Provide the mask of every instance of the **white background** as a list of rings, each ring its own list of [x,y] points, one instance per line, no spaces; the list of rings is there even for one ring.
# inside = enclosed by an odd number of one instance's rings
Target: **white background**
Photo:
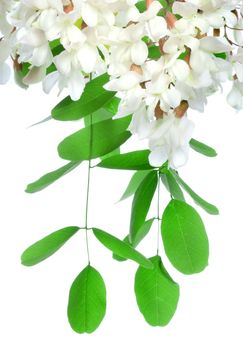
[[[65,123],[53,121],[28,129],[26,127],[46,117],[57,100],[54,95],[46,97],[38,86],[26,92],[11,84],[0,88],[0,142],[1,164],[0,199],[1,208],[0,259],[1,273],[0,296],[0,315],[1,327],[0,348],[5,350],[80,349],[158,349],[175,350],[179,348],[188,350],[223,349],[241,350],[243,346],[242,324],[243,318],[243,222],[242,200],[243,194],[243,113],[236,114],[219,94],[211,99],[203,115],[191,111],[190,116],[196,123],[195,138],[215,147],[220,155],[213,159],[204,157],[192,151],[187,166],[179,172],[195,191],[219,207],[221,216],[211,216],[198,209],[204,220],[210,240],[210,264],[203,273],[193,276],[184,276],[172,268],[161,249],[163,260],[169,272],[181,287],[180,301],[175,317],[166,328],[153,328],[146,324],[137,307],[133,290],[134,276],[137,266],[134,262],[119,263],[113,260],[110,253],[90,236],[91,263],[103,276],[107,286],[108,304],[106,317],[98,330],[91,335],[79,335],[73,332],[69,326],[66,315],[67,299],[71,283],[87,262],[84,235],[82,231],[72,238],[62,249],[49,259],[31,269],[20,265],[20,255],[26,247],[55,230],[70,225],[83,225],[87,168],[86,163],[44,191],[31,195],[24,192],[25,186],[45,173],[66,163],[57,157],[56,146],[66,135],[79,128],[81,122]],[[91,181],[91,205],[88,226],[96,226],[122,238],[128,233],[131,199],[115,204],[121,195],[132,173],[93,169]],[[152,229],[149,236],[139,248],[148,257],[156,254],[156,224]],[[145,146],[134,139],[124,150]],[[169,194],[163,191],[161,197],[161,207],[169,202]],[[150,217],[155,215],[153,206]]]

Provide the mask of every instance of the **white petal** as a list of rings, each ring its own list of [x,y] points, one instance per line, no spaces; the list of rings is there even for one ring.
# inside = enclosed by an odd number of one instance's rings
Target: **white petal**
[[[47,68],[52,62],[52,54],[48,44],[47,46],[46,44],[44,45],[34,49],[33,54],[31,61],[32,65],[40,67],[39,66],[45,65]]]
[[[140,41],[132,45],[131,50],[131,56],[132,62],[136,64],[136,65],[140,65],[144,63],[148,56],[148,50],[147,45],[142,41]]]
[[[166,145],[158,147],[157,147],[153,150],[151,152],[149,156],[149,162],[151,166],[155,167],[159,167],[163,165],[168,159],[168,146]]]
[[[187,46],[193,51],[198,49],[200,44],[199,40],[191,36],[187,36],[184,40],[184,45]]]
[[[9,56],[11,51],[10,47],[10,43],[8,41],[4,40],[0,41],[0,63],[6,61]]]
[[[197,12],[198,11],[198,7],[195,5],[188,2],[183,2],[175,1],[172,7],[172,11],[174,14],[178,14],[186,18],[194,16]]]
[[[152,40],[157,41],[161,38],[167,35],[168,31],[167,29],[167,25],[165,19],[162,17],[156,16],[156,17],[152,19],[148,22],[149,36],[150,36]]]
[[[153,1],[150,5],[148,9],[143,13],[142,13],[140,17],[140,21],[146,21],[151,19],[157,15],[160,10],[161,10],[162,6],[159,1]]]
[[[164,52],[169,54],[173,54],[177,53],[178,49],[178,47],[179,43],[178,38],[174,37],[170,37],[164,44],[163,46],[163,50]]]
[[[188,65],[185,61],[178,59],[178,61],[177,59],[171,69],[175,76],[179,81],[184,81],[188,76],[190,72],[189,66]]]
[[[243,30],[234,30],[233,33],[234,33],[234,37],[237,43],[242,46],[243,44]],[[236,28],[241,29],[243,29],[243,18],[240,18],[236,27]]]
[[[45,78],[46,72],[46,67],[44,66],[40,66],[42,67],[32,67],[26,76],[24,77],[23,82],[25,85],[29,85],[34,84],[41,82]]]
[[[43,91],[47,94],[51,93],[50,92],[57,82],[59,77],[59,73],[56,71],[57,72],[53,72],[47,75],[43,81],[42,87],[43,85]]]
[[[243,64],[242,64],[238,62],[237,61],[234,65],[234,68],[236,72],[237,77],[240,82],[243,82]]]
[[[92,6],[88,3],[84,3],[82,7],[82,15],[83,19],[88,26],[93,27],[97,25],[98,19],[98,13],[94,6]]]
[[[39,18],[38,23],[41,29],[42,29],[46,31],[54,25],[56,20],[57,20],[57,11],[53,9],[49,9],[42,12]]]
[[[223,43],[218,39],[214,37],[210,37],[208,36],[201,39],[200,40],[200,48],[208,52],[216,53],[229,52],[233,49],[230,46]]]
[[[27,31],[27,29],[23,28],[21,28],[17,33],[17,37],[20,42],[21,43],[30,46],[37,47],[47,43],[47,40],[43,31],[39,29],[35,28],[32,28]]]
[[[174,152],[173,153],[172,157],[170,161],[170,166],[175,169],[179,168],[180,167],[185,165],[188,159],[188,148],[183,147],[179,147],[175,149],[177,150],[172,151]]]
[[[180,105],[181,100],[181,96],[180,92],[174,87],[172,85],[169,89],[162,94],[163,98],[163,99],[170,107],[175,108]]]
[[[129,72],[128,72],[119,78],[118,79],[114,79],[110,81],[106,84],[104,86],[105,89],[112,91],[126,91],[131,89],[137,85],[140,81],[141,79],[141,75],[131,71]]]
[[[196,72],[201,73],[202,71],[202,67],[206,68],[207,66],[208,59],[210,59],[209,55],[206,53],[200,50],[196,50],[196,51],[191,52],[190,59],[190,65],[192,69]]]
[[[152,129],[152,126],[150,121],[149,120],[145,104],[142,104],[140,108],[133,114],[132,120],[128,128],[133,134],[137,134],[139,139],[143,139],[148,137]]]
[[[66,75],[66,76],[70,74],[71,70],[71,58],[68,52],[64,51],[63,52],[54,58],[54,62],[56,66],[58,71],[62,74]]]
[[[10,77],[10,72],[11,72],[10,68],[6,63],[2,63],[2,65],[0,62],[0,84],[4,84],[7,83]]]
[[[71,99],[75,101],[79,99],[83,91],[85,86],[85,82],[83,77],[81,73],[79,72],[73,72],[69,79],[68,84],[68,86],[70,94]]]
[[[236,108],[234,109],[239,110],[243,108],[243,99],[242,95],[238,89],[234,86],[230,92],[227,97],[227,101],[231,107]]]
[[[96,48],[91,46],[87,44],[88,45],[84,45],[79,51],[78,55],[79,61],[81,65],[84,72],[86,73],[90,73],[94,71],[96,63],[97,63],[97,58],[98,54]]]

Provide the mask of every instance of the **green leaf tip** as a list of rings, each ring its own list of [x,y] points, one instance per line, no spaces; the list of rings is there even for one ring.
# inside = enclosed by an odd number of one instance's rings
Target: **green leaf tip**
[[[210,157],[215,157],[217,156],[217,152],[211,147],[197,140],[193,139],[191,139],[190,142],[190,147],[195,151],[205,156]]]
[[[220,213],[219,212],[218,208],[214,205],[208,202],[201,197],[190,188],[188,184],[185,183],[183,179],[179,176],[177,172],[171,169],[169,172],[178,184],[179,185],[187,192],[197,205],[201,207],[203,209],[209,214],[213,215],[217,215]],[[176,199],[181,199],[179,198],[173,197]]]
[[[81,162],[80,161],[78,162],[71,162],[65,165],[58,169],[46,174],[38,179],[38,180],[32,183],[28,184],[26,189],[25,192],[30,194],[38,192],[44,189],[52,184],[62,177],[64,176],[73,170],[78,166],[79,166]]]
[[[38,241],[26,249],[21,256],[21,263],[26,266],[32,266],[37,264],[46,259],[52,255],[64,245],[76,232],[80,230],[80,228],[76,226],[69,226],[56,231]]]
[[[60,157],[72,161],[77,161],[93,159],[97,158],[111,152],[126,142],[130,138],[131,134],[127,129],[129,125],[131,118],[132,117],[128,116],[123,118],[112,120],[114,119],[109,119],[104,121],[98,122],[82,129],[65,138],[58,146],[58,152]]]
[[[136,248],[141,241],[146,237],[150,230],[155,218],[153,218],[144,222],[144,223],[140,228],[137,233],[134,241],[132,242],[130,242],[130,236],[128,235],[122,240],[134,248]],[[113,258],[118,261],[125,261],[126,259],[119,256],[115,254],[113,254]]]
[[[155,192],[157,187],[158,179],[157,171],[150,171],[146,176],[141,183],[135,192],[132,204],[131,216],[130,223],[130,239],[133,244],[138,238],[139,230],[144,223],[148,214]]]
[[[125,200],[126,199],[133,195],[136,191],[141,183],[145,178],[150,170],[138,170],[140,171],[136,171],[131,178],[127,187],[120,199],[119,201]]]
[[[112,99],[116,92],[105,90],[102,86],[110,80],[108,74],[104,74],[92,79],[89,83],[88,81],[86,85],[83,93],[78,101],[74,101],[68,96],[55,106],[51,113],[53,118],[57,120],[64,121],[78,120],[98,110],[110,100]]]
[[[149,162],[148,157],[150,152],[148,151],[150,150],[140,150],[138,151],[130,152],[112,156],[100,162],[97,166],[99,167],[112,169],[125,170],[150,170],[154,168],[149,164]]]
[[[104,246],[115,254],[120,256],[123,258],[132,260],[136,262],[142,266],[149,269],[153,268],[153,264],[143,255],[132,247],[131,245],[106,232],[97,228],[92,228],[93,232],[95,236]]]

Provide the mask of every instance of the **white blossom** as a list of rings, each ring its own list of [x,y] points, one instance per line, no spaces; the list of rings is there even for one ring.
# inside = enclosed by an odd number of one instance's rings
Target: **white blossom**
[[[17,70],[25,68],[23,83],[27,85],[42,82],[43,89],[47,94],[57,85],[59,93],[66,90],[73,100],[79,99],[90,76],[95,77],[107,72],[111,79],[103,88],[116,92],[120,102],[115,119],[132,114],[129,130],[141,139],[147,139],[151,153],[149,158],[151,165],[160,166],[167,160],[172,168],[182,166],[187,160],[193,125],[187,116],[187,108],[204,112],[208,97],[218,90],[222,90],[224,82],[231,81],[232,87],[227,96],[228,103],[238,111],[243,109],[243,43],[242,0],[196,0],[174,1],[171,7],[164,8],[159,1],[153,1],[144,12],[140,13],[137,6],[139,0],[0,0],[0,84],[6,83],[10,75],[9,57],[13,62],[12,66]]]

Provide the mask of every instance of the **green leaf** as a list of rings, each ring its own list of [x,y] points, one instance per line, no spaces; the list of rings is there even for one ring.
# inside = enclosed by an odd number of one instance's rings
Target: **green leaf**
[[[148,171],[146,170],[142,171],[138,171],[134,173],[127,187],[120,200],[121,201],[125,199],[126,199],[134,194],[143,180],[144,180],[148,173]]]
[[[185,201],[185,199],[182,191],[180,187],[177,183],[172,174],[168,171],[166,173],[162,174],[160,174],[160,177],[164,185],[170,194],[171,194],[172,198],[180,200]]]
[[[97,111],[93,113],[92,114],[92,124],[96,124],[95,123],[110,119],[113,117],[112,113],[108,111],[104,108],[103,107]],[[84,117],[84,126],[87,127],[91,125],[91,115],[88,115]]]
[[[100,157],[101,160],[103,160],[110,157],[114,155],[116,155],[120,154],[120,147],[117,148],[113,150],[113,151]]]
[[[173,281],[165,269],[159,256],[156,256],[150,259],[154,266],[154,269],[148,270],[140,266],[137,271],[135,277],[135,292],[138,306],[146,321],[152,326],[164,326],[168,324],[172,318],[176,310],[179,298],[179,285]]]
[[[89,264],[77,277],[74,281],[71,287],[69,295],[68,310],[68,319],[71,326],[74,331],[78,333],[92,333],[98,328],[104,317],[106,312],[106,289],[104,281],[102,277],[98,271],[91,266]]]
[[[144,239],[149,232],[153,223],[155,219],[153,218],[146,221],[145,222],[140,228],[136,236],[136,240],[132,243],[130,243],[130,239],[129,235],[126,236],[123,241],[135,248],[137,247],[140,242]],[[124,261],[128,259],[126,259],[119,256],[120,255],[113,254],[113,258],[116,260],[120,261]]]
[[[214,215],[218,215],[219,213],[219,211],[217,207],[210,203],[206,201],[193,191],[179,176],[175,171],[171,170],[170,171],[170,172],[177,182],[177,183],[181,185],[184,190],[189,194],[196,204],[200,206],[203,209],[210,214]]]
[[[41,120],[40,121],[30,125],[30,126],[27,127],[28,129],[34,127],[45,123],[53,119],[51,118],[53,117],[49,116]]]
[[[218,58],[220,58],[226,60],[227,56],[228,55],[224,52],[220,53],[214,53],[214,56]]]
[[[115,96],[107,102],[104,106],[104,108],[108,111],[114,116],[116,113],[117,115],[118,108],[121,100],[117,97]]]
[[[153,267],[150,261],[140,253],[137,251],[135,249],[125,242],[117,238],[106,232],[96,228],[92,228],[93,232],[96,237],[104,246],[110,250],[115,254],[120,256],[124,258],[132,260],[145,267],[146,268],[151,268]]]
[[[142,12],[146,11],[146,5],[145,1],[139,1],[136,5],[136,6],[139,11],[139,12],[144,13]]]
[[[92,113],[92,124],[105,120],[110,119],[114,116],[117,112],[118,105],[120,101],[118,98],[114,97],[112,99],[105,104],[98,110]],[[88,115],[84,117],[84,123],[86,127],[90,125],[91,124],[91,120],[90,115]]]
[[[131,117],[125,117],[120,119],[112,120],[112,119],[97,123],[90,126],[82,129],[64,139],[58,146],[58,150],[60,157],[66,159],[74,161],[87,160],[96,158],[106,154],[112,151],[117,148],[121,145],[131,136],[130,132],[126,130],[130,122]],[[92,144],[90,143],[92,138]]]
[[[152,46],[151,46],[147,49],[149,49],[149,52],[148,57],[151,59],[157,59],[161,58],[162,55],[159,47],[154,45]]]
[[[57,45],[52,48],[52,52],[53,56],[56,56],[63,52],[65,49],[62,44],[59,43],[59,45]],[[59,38],[58,40],[60,41]]]
[[[215,157],[217,156],[217,152],[211,147],[205,144],[194,139],[191,139],[190,142],[190,147],[197,152],[204,155],[208,157]]]
[[[145,222],[152,200],[157,186],[158,179],[156,171],[150,171],[139,186],[134,196],[132,204],[131,216],[130,225],[130,240],[132,244],[138,240],[139,240],[139,230]]]
[[[76,168],[82,162],[70,162],[64,166],[41,177],[41,178],[34,182],[28,185],[25,191],[28,193],[34,193],[40,191],[44,189],[56,181]]]
[[[52,111],[52,117],[57,120],[65,121],[76,120],[81,119],[81,118],[98,110],[115,95],[115,92],[105,90],[102,86],[110,80],[108,74],[104,74],[87,83],[82,95],[78,101],[73,101],[69,96],[56,105]]]
[[[207,236],[203,222],[196,210],[186,203],[178,200],[171,200],[163,213],[161,229],[165,251],[167,256],[175,268],[185,274],[192,274],[201,272],[208,265],[209,249],[209,245]]]
[[[150,151],[148,150],[138,150],[140,151],[136,151],[118,155],[113,156],[102,161],[97,165],[98,167],[114,169],[123,170],[146,170],[153,169],[153,168],[149,163],[148,158]]]
[[[66,227],[54,232],[40,240],[26,249],[23,253],[21,257],[21,261],[23,265],[28,266],[32,266],[39,263],[52,255],[64,245],[80,228],[75,226],[69,226],[71,227]]]

